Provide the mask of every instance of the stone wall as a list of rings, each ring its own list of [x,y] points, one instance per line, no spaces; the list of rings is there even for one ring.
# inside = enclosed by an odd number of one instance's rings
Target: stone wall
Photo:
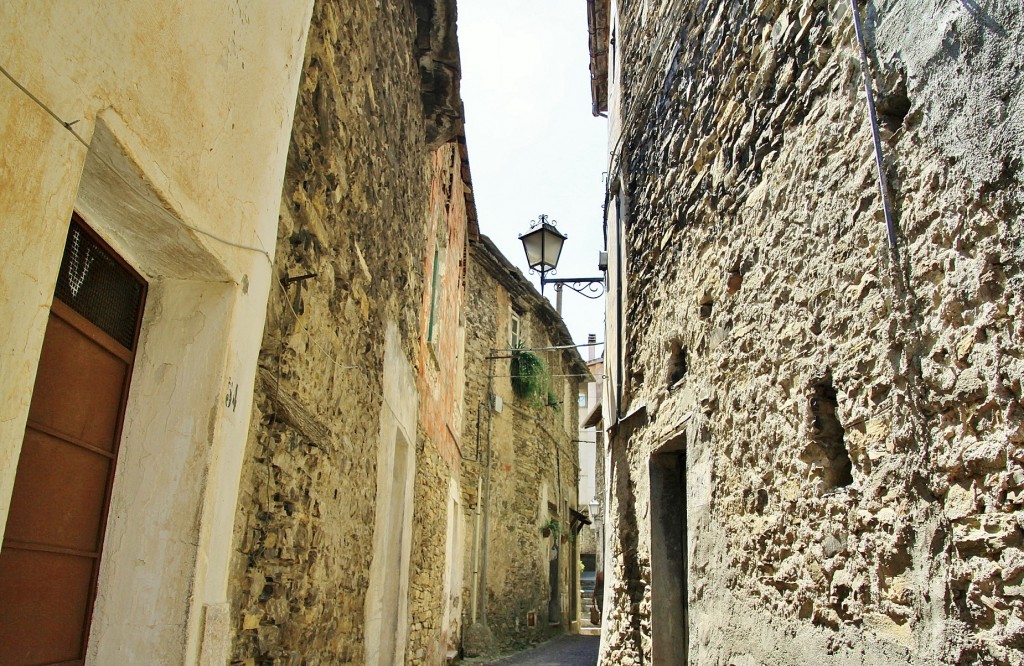
[[[651,456],[668,448],[685,451],[685,514],[690,663],[966,663],[1009,664],[1024,661],[1024,606],[1022,336],[1024,237],[1020,215],[1024,150],[1024,16],[1019,3],[876,1],[864,11],[866,41],[897,234],[898,257],[888,249],[863,90],[864,80],[848,2],[831,1],[725,0],[704,2],[620,2],[616,17],[622,136],[613,154],[611,195],[625,213],[627,282],[622,413],[631,417],[612,426],[611,604],[602,647],[603,663],[640,664],[657,654],[659,589],[652,566]]]
[[[476,235],[474,211],[467,212],[468,167],[463,144],[453,141],[434,152],[423,269],[425,278],[420,322],[418,384],[420,396],[420,453],[417,461],[413,529],[413,572],[410,587],[410,642],[407,664],[444,664],[448,654],[458,652],[461,624],[461,537],[465,522],[461,503],[451,503],[451,496],[459,497],[460,457],[465,376],[463,360],[467,235]]]
[[[233,631],[232,664],[362,664],[378,646],[366,644],[367,587],[375,581],[371,572],[378,512],[378,450],[385,424],[406,423],[408,397],[385,399],[385,362],[414,378],[423,361],[419,340],[431,276],[423,270],[435,245],[428,229],[432,177],[450,175],[455,149],[448,145],[432,155],[427,146],[416,34],[423,28],[411,3],[316,2],[307,45],[285,181],[275,264],[276,279],[315,273],[315,277],[273,288],[261,353],[252,429],[247,447],[235,531],[236,554],[231,585]],[[446,521],[447,480],[455,474],[419,420],[414,394],[410,440],[415,459],[414,508],[418,525],[409,562],[409,596],[408,627],[408,663],[442,663],[435,646],[441,639],[440,621],[423,613],[440,602],[440,591],[431,586],[441,552],[422,547]],[[385,339],[396,339],[397,356],[385,356]],[[435,481],[444,489],[443,496],[428,491]],[[387,569],[384,579],[401,575]]]
[[[466,510],[476,510],[478,479],[485,474],[490,446],[489,527],[487,531],[487,624],[495,638],[495,649],[504,650],[536,642],[570,628],[571,576],[579,576],[575,542],[541,534],[541,525],[554,517],[568,535],[570,521],[569,508],[577,508],[578,450],[575,440],[578,429],[577,396],[581,380],[586,380],[586,367],[575,349],[539,351],[551,375],[549,388],[557,404],[515,397],[511,386],[509,320],[513,312],[521,314],[526,346],[539,348],[571,344],[569,334],[552,308],[486,238],[471,244],[468,276],[466,362],[466,417],[463,437],[465,456],[480,458],[464,464],[462,486]],[[549,558],[552,546],[559,551],[559,585],[557,615],[549,615]],[[472,617],[474,532],[467,530],[464,604]],[[501,412],[487,408],[490,391],[501,400]],[[529,626],[530,613],[535,618],[535,626]]]

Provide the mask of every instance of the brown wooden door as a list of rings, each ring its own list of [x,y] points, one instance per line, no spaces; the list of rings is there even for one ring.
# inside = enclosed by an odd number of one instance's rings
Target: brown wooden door
[[[42,349],[0,557],[0,665],[83,664],[124,409],[145,285],[76,221],[72,226]]]

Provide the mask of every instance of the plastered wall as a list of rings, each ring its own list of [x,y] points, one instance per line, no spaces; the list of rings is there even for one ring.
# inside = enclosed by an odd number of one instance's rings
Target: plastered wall
[[[89,662],[195,663],[221,651],[226,635],[203,631],[204,618],[213,618],[225,603],[229,543],[224,529],[231,523],[258,344],[248,332],[262,329],[280,186],[310,2],[241,9],[178,1],[145,9],[126,2],[55,4],[8,2],[0,10],[0,63],[9,76],[0,77],[0,202],[5,212],[0,253],[0,366],[0,526],[5,524],[40,349],[68,225],[74,209],[151,284],[113,489],[88,656]],[[239,395],[234,411],[224,401],[228,393]]]

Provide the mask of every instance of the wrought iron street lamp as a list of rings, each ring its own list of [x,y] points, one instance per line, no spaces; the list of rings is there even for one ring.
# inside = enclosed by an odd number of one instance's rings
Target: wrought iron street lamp
[[[559,313],[562,287],[567,287],[590,299],[597,299],[604,294],[604,277],[586,278],[548,278],[547,274],[556,272],[563,244],[567,237],[557,229],[555,220],[550,220],[547,215],[541,214],[537,220],[531,222],[530,231],[520,236],[531,272],[540,272],[541,293],[543,294],[545,285],[554,283],[559,297]]]

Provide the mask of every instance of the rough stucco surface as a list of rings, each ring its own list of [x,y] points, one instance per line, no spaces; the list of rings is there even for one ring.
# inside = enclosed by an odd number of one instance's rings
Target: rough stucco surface
[[[151,284],[126,410],[86,654],[88,663],[196,663],[200,651],[217,651],[221,645],[210,610],[224,603],[239,453],[246,438],[251,390],[271,273],[263,252],[244,248],[272,246],[311,1],[243,5],[175,0],[145,7],[117,0],[49,5],[13,0],[0,3],[0,63],[15,83],[0,75],[0,205],[4,235],[0,245],[0,321],[0,424],[0,532],[5,525],[50,304],[73,209]],[[223,395],[235,388],[238,411],[225,404]]]
[[[461,325],[465,293],[467,224],[461,153],[454,141],[434,152],[423,270],[427,280],[420,309],[418,388],[420,396],[420,426],[414,501],[413,542],[414,569],[410,583],[411,623],[407,664],[443,664],[449,651],[457,651],[462,608],[457,576],[460,553],[448,551],[462,545],[449,542],[459,533],[448,535],[452,520],[464,529],[461,506],[449,506],[452,480],[457,484],[460,472],[460,449],[455,433],[461,433],[465,378],[462,370],[463,336]],[[435,252],[438,256],[437,279],[432,280]]]
[[[504,651],[543,640],[569,629],[569,575],[579,575],[574,543],[541,535],[541,525],[555,517],[567,535],[570,520],[564,502],[576,509],[578,465],[576,397],[580,379],[571,375],[581,372],[582,361],[575,351],[539,351],[551,375],[551,388],[560,403],[558,409],[515,397],[511,387],[509,358],[489,360],[489,356],[509,356],[509,319],[514,308],[520,312],[527,348],[567,344],[547,319],[542,319],[537,311],[553,312],[528,285],[529,297],[509,290],[509,281],[522,291],[526,282],[507,275],[516,269],[502,257],[496,261],[493,247],[475,243],[470,247],[467,283],[466,387],[465,456],[475,458],[478,443],[481,463],[467,461],[463,466],[462,490],[467,511],[477,508],[478,475],[486,473],[487,439],[491,445],[490,526],[488,534],[487,617],[497,650]],[[549,551],[553,544],[559,548],[559,600],[562,617],[549,617]],[[467,526],[464,605],[469,613],[473,580],[473,529]],[[503,400],[501,414],[487,409],[488,377],[493,374],[492,391]],[[527,621],[529,612],[536,612],[536,625],[530,628]],[[496,279],[493,270],[505,275]]]
[[[687,434],[689,660],[700,664],[1021,663],[1024,658],[1024,407],[1022,400],[1024,317],[1024,241],[1020,213],[1024,159],[1024,14],[1019,3],[916,0],[873,2],[863,14],[901,253],[897,263],[888,254],[851,15],[847,2],[710,1],[684,2],[621,3],[618,29],[625,105],[621,164],[627,189],[627,259],[631,298],[626,315],[627,411],[645,403],[648,417],[611,444],[615,463],[609,473],[617,516],[608,543],[616,578],[602,656],[603,664],[639,664],[651,659],[651,590],[648,465],[651,453],[675,432]]]
[[[377,466],[382,404],[383,330],[395,321],[401,347],[413,369],[417,367],[424,281],[425,221],[430,192],[431,156],[426,147],[419,74],[415,58],[416,19],[410,4],[365,2],[349,3],[320,2],[315,6],[299,93],[282,203],[276,262],[277,277],[315,272],[315,278],[272,291],[260,363],[252,429],[247,450],[235,530],[235,556],[231,588],[234,664],[332,664],[364,662],[364,613],[374,537]],[[413,551],[409,570],[433,569]],[[411,638],[416,639],[416,601],[410,600]],[[418,459],[425,443],[410,442]]]

